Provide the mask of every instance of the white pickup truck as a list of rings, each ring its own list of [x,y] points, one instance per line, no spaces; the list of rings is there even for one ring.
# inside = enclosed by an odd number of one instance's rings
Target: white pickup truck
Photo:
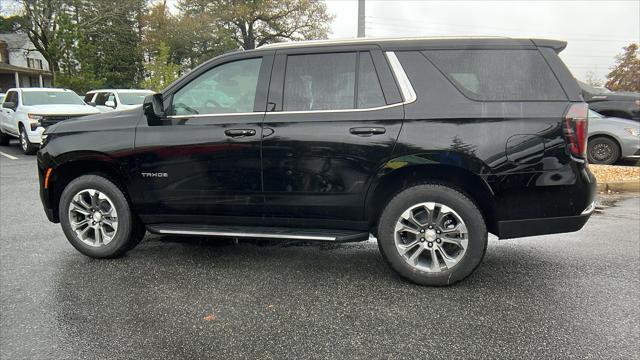
[[[41,142],[41,136],[46,127],[63,120],[86,115],[99,113],[100,111],[88,105],[72,90],[53,88],[12,88],[7,91],[0,109],[0,145],[8,145],[11,137],[19,138],[21,147],[25,154],[30,155],[36,152]]]

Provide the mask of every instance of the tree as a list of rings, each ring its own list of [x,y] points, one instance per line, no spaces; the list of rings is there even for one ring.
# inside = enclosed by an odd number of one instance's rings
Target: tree
[[[161,41],[159,47],[159,51],[156,57],[151,61],[145,64],[145,70],[148,76],[142,83],[143,87],[149,89],[156,91],[159,91],[174,81],[180,75],[180,66],[169,61],[169,47]]]
[[[326,5],[319,0],[179,0],[179,9],[187,16],[202,16],[210,19],[204,23],[215,25],[217,35],[228,35],[234,40],[236,45],[246,49],[252,49],[268,43],[290,40],[320,39],[326,38],[328,31],[328,25],[333,18],[327,11]]]
[[[625,52],[616,56],[616,64],[607,76],[608,80],[606,84],[607,88],[613,91],[631,91],[640,92],[640,58],[638,55],[638,50],[639,46],[636,42],[631,44],[623,48]]]

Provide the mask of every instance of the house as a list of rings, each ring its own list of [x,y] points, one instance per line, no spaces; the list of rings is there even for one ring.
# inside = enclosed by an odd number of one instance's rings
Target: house
[[[0,33],[0,92],[6,92],[7,89],[17,87],[50,87],[52,83],[52,74],[49,70],[49,65],[41,53],[37,51],[27,35],[23,33]]]

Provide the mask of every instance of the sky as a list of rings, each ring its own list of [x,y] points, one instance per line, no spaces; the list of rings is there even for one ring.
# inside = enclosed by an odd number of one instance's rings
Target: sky
[[[622,48],[632,42],[640,42],[640,0],[615,1],[479,1],[385,0],[365,0],[365,35],[374,37],[405,36],[500,36],[523,38],[547,38],[567,41],[569,46],[559,55],[578,79],[585,80],[589,71],[598,79],[603,80],[615,62],[614,56],[623,52]],[[329,11],[335,15],[331,28],[330,38],[351,38],[357,35],[357,0],[326,0]]]
[[[640,42],[640,0],[538,0],[534,1],[516,0],[509,1],[461,0],[438,1],[434,0],[365,0],[365,12],[366,36],[378,37],[425,36],[501,36],[527,38],[547,38],[567,41],[569,46],[559,55],[578,79],[585,80],[589,72],[602,81],[615,63],[614,57],[623,51],[623,47],[633,42]],[[357,0],[325,0],[329,11],[336,16],[330,27],[331,31],[330,38],[352,38],[357,36]],[[1,0],[4,14],[12,11],[11,0]],[[169,5],[175,5],[178,0],[168,0]]]

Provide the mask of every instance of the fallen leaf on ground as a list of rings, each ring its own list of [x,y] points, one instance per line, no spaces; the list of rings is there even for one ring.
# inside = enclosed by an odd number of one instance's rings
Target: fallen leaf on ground
[[[216,316],[213,314],[210,314],[206,315],[203,319],[207,321],[212,321],[216,320]]]

